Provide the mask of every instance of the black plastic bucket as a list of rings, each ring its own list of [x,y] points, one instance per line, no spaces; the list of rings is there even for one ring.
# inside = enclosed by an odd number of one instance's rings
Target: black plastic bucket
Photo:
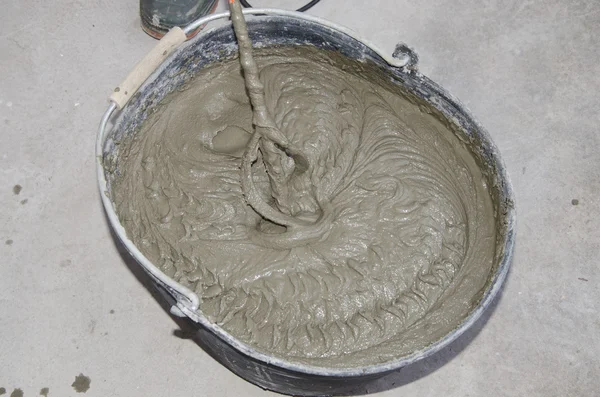
[[[398,47],[397,56],[407,58],[402,67],[394,66],[378,51],[346,30],[331,23],[301,14],[271,10],[254,10],[262,15],[247,19],[251,39],[256,47],[289,46],[313,46],[321,49],[332,50],[378,69],[386,79],[406,93],[440,114],[469,147],[473,155],[484,170],[495,205],[497,228],[499,232],[495,262],[479,303],[453,331],[421,350],[385,363],[362,368],[326,368],[298,364],[264,354],[243,343],[206,318],[202,312],[196,296],[165,275],[145,257],[128,238],[116,215],[110,193],[113,170],[104,169],[105,159],[115,155],[119,140],[134,132],[166,95],[180,87],[198,71],[206,66],[237,55],[237,46],[232,26],[225,25],[204,31],[177,49],[146,81],[115,117],[111,129],[107,123],[117,108],[113,103],[103,118],[97,144],[99,182],[103,200],[109,220],[117,235],[132,255],[151,276],[173,305],[172,312],[178,316],[191,318],[197,328],[199,342],[215,359],[243,378],[263,388],[294,395],[332,395],[364,391],[364,383],[432,355],[452,342],[476,321],[497,294],[508,272],[513,252],[515,227],[515,213],[513,192],[500,155],[488,134],[460,103],[439,86],[416,70],[416,56],[402,46]]]

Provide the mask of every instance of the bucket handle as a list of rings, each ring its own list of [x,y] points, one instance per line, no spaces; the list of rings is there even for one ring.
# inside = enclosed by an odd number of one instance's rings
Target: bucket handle
[[[110,97],[110,101],[114,103],[118,109],[122,109],[145,81],[171,53],[187,40],[187,35],[191,35],[195,30],[211,21],[229,17],[230,12],[217,13],[198,19],[184,28],[176,27],[172,28],[134,68],[121,83],[114,90]],[[277,9],[252,9],[243,9],[244,15],[274,15],[285,16],[308,21],[315,22],[341,32],[365,44],[381,57],[390,66],[409,71],[415,70],[418,62],[418,57],[414,50],[403,44],[398,44],[391,57],[363,38],[359,37],[357,33],[349,29],[320,18],[297,12]]]
[[[412,48],[407,45],[403,43],[398,43],[395,48],[394,53],[393,51],[392,57],[406,63],[403,67],[406,70],[417,70],[417,67],[419,59],[418,54]]]
[[[118,109],[122,109],[143,83],[172,52],[188,38],[180,27],[174,27],[165,35],[161,39],[149,53],[141,60],[121,83],[114,90],[110,97],[110,101],[116,104]]]

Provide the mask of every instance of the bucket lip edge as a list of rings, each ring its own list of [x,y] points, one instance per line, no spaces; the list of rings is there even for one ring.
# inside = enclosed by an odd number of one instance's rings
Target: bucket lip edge
[[[512,184],[499,151],[486,129],[474,118],[469,109],[442,87],[419,72],[414,77],[424,83],[446,102],[459,110],[461,115],[476,129],[482,141],[491,149],[490,158],[496,165],[495,175],[502,184],[503,199],[510,201],[506,207],[506,212],[502,217],[507,221],[502,244],[504,250],[495,272],[476,308],[469,313],[457,327],[440,339],[425,347],[408,355],[380,364],[351,368],[334,368],[296,363],[263,353],[234,337],[217,324],[209,321],[199,309],[193,311],[182,305],[178,305],[182,312],[193,321],[199,323],[236,350],[252,359],[287,370],[303,374],[327,377],[345,378],[387,373],[409,365],[434,354],[449,345],[474,324],[489,307],[502,288],[510,268],[513,257],[516,231],[516,217],[515,198]],[[120,240],[140,265],[155,278],[152,268],[167,277],[157,268],[139,251],[128,237],[115,212],[112,200],[106,195],[107,184],[103,162],[103,149],[106,135],[104,130],[107,119],[115,109],[111,105],[105,113],[97,136],[96,149],[98,183],[103,205],[111,225]],[[326,28],[335,29],[342,34],[346,34],[346,28],[324,19]],[[369,41],[356,37],[350,37],[372,50],[373,46]],[[205,32],[227,27],[221,26],[200,32],[193,40],[199,40]],[[313,17],[308,23],[323,25],[320,18]],[[446,112],[435,104],[423,98],[429,103],[447,116]],[[285,19],[289,15],[270,16]],[[257,13],[262,9],[256,9]],[[176,56],[176,52],[170,56]]]

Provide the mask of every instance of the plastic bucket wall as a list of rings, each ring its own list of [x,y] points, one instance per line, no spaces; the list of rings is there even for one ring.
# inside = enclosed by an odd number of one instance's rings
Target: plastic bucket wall
[[[406,68],[393,67],[365,43],[350,36],[328,23],[320,23],[313,18],[308,20],[300,14],[296,16],[262,16],[249,19],[248,23],[250,35],[256,47],[309,45],[324,49],[337,51],[350,58],[371,63],[385,71],[391,81],[407,92],[423,100],[442,114],[459,132],[464,140],[469,142],[474,155],[486,170],[496,205],[498,227],[501,231],[498,241],[499,248],[494,267],[482,299],[478,305],[455,330],[423,350],[384,364],[350,370],[315,367],[296,364],[257,352],[206,319],[200,310],[187,309],[181,302],[181,295],[169,284],[165,284],[163,275],[134,247],[117,218],[110,197],[110,175],[103,169],[103,158],[115,154],[116,142],[137,129],[153,109],[166,95],[179,87],[205,66],[237,55],[237,46],[232,28],[228,25],[201,32],[171,55],[147,80],[130,101],[113,119],[112,128],[108,127],[104,119],[98,138],[98,174],[103,200],[112,228],[133,256],[152,277],[168,299],[179,301],[176,312],[190,317],[198,326],[198,342],[218,361],[245,379],[264,388],[292,395],[325,395],[364,392],[363,383],[415,362],[436,352],[452,342],[477,320],[483,311],[488,307],[499,290],[508,271],[513,252],[515,219],[514,198],[511,186],[499,153],[487,133],[460,103],[439,86],[410,67]]]

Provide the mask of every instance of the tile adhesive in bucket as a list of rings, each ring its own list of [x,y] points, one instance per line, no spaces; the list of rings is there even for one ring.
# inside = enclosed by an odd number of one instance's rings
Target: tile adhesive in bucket
[[[250,34],[257,34],[255,56],[264,86],[264,109],[276,124],[253,117],[234,47],[216,67],[208,58],[194,64],[193,79],[182,78],[185,88],[167,96],[162,106],[150,91],[160,91],[158,81],[183,64],[175,59],[141,89],[142,95],[121,112],[110,137],[100,136],[106,174],[109,212],[116,210],[129,242],[166,275],[199,296],[199,316],[194,317],[240,352],[285,370],[316,375],[345,377],[384,373],[435,351],[464,331],[490,302],[507,271],[512,249],[513,217],[512,193],[497,153],[484,131],[434,84],[410,69],[390,70],[374,52],[361,48],[370,58],[356,57],[356,43],[341,51],[329,52],[328,43],[351,40],[343,34],[325,28],[315,33],[313,47],[291,45],[299,31],[304,32],[301,42],[307,45],[306,24],[280,20],[288,33],[276,49],[263,39],[270,28],[250,23]],[[199,37],[176,57],[198,56],[207,40],[232,41],[231,32],[221,29],[204,41]],[[264,387],[279,389],[265,380]]]

